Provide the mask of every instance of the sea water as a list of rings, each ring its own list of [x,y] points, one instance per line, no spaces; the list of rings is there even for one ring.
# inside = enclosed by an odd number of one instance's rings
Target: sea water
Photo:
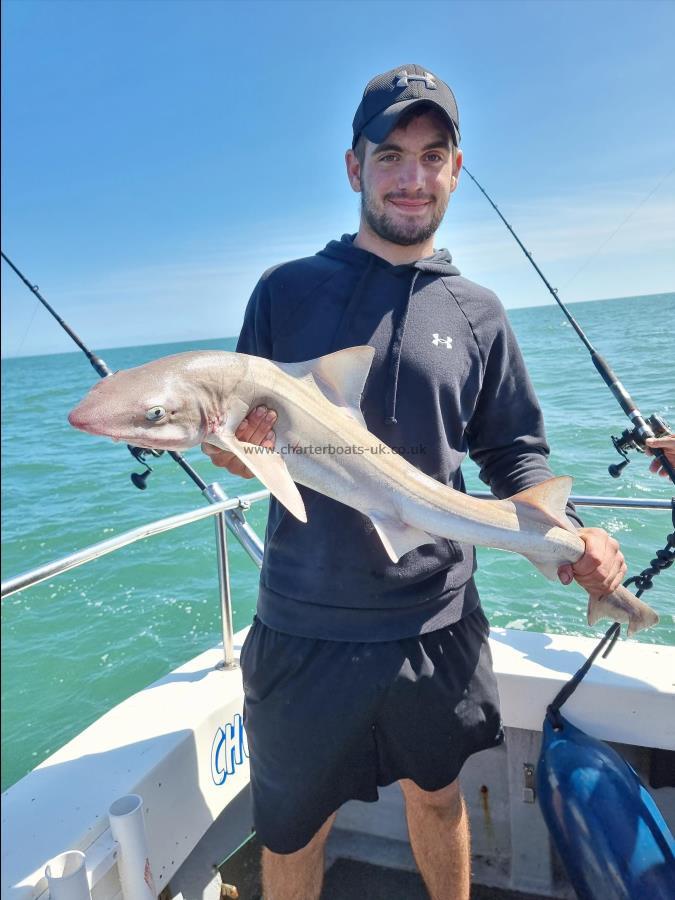
[[[3,601],[2,713],[3,717],[3,789],[14,782],[108,709],[221,639],[213,520],[206,520],[135,544]],[[3,580],[141,524],[205,504],[193,481],[165,454],[155,461],[145,492],[132,486],[129,473],[142,471],[123,445],[77,432],[67,424],[67,415],[97,378],[82,352],[2,360]],[[646,457],[635,455],[619,480],[608,477],[607,464],[620,462],[610,440],[630,425],[592,366],[588,353],[554,304],[509,312],[544,411],[554,473],[572,475],[575,493],[640,498],[670,498],[671,483],[649,473]],[[675,320],[675,293],[574,304],[572,310],[599,351],[608,359],[644,414],[658,413],[675,425],[675,358],[672,325]],[[492,624],[517,629],[599,637],[609,624],[585,625],[586,594],[577,586],[566,587],[546,581],[526,560],[511,554],[479,549],[478,586]],[[632,575],[646,568],[673,528],[669,512],[583,509],[585,524],[603,527],[620,541]],[[255,609],[258,571],[236,541],[229,539],[235,629],[249,625]],[[675,644],[675,566],[655,578],[654,587],[644,598],[660,612],[660,625],[637,636],[638,641]],[[234,338],[99,351],[113,371],[188,349],[234,349]],[[260,487],[259,483],[230,476],[195,449],[184,455],[207,483],[216,480],[233,496]],[[261,535],[264,531],[267,503],[255,504],[247,518]],[[464,469],[470,489],[486,489],[469,460]]]

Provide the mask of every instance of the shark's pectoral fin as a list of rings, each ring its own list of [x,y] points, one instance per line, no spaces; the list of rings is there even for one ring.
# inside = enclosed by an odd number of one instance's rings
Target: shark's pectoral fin
[[[281,455],[269,448],[239,441],[232,432],[220,430],[208,436],[208,442],[234,453],[248,468],[292,514],[302,522],[308,522],[303,500],[293,480]]]
[[[368,515],[380,537],[386,551],[393,562],[397,563],[403,555],[421,545],[435,542],[435,537],[415,527],[405,524],[401,520],[375,513],[369,512]]]
[[[528,513],[541,520],[569,531],[576,532],[575,525],[567,518],[566,507],[572,487],[572,479],[568,476],[562,476],[549,479],[535,486],[520,492],[508,498],[517,507],[526,507]],[[543,571],[542,565],[533,561],[535,565]]]

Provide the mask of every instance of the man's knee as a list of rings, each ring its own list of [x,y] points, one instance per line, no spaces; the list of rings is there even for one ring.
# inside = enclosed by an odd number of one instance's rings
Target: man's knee
[[[457,822],[462,818],[464,806],[458,779],[446,786],[436,791],[425,791],[409,779],[403,779],[399,781],[408,809],[427,811]]]

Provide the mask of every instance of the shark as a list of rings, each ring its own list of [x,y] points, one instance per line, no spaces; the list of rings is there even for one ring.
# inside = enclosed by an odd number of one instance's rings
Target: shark
[[[439,537],[521,554],[547,578],[556,581],[558,568],[565,563],[574,563],[583,555],[585,545],[565,511],[573,480],[566,476],[554,477],[507,499],[479,499],[451,488],[422,472],[369,431],[359,405],[375,352],[369,345],[344,349],[306,362],[284,363],[229,351],[193,351],[165,357],[108,376],[96,383],[68,417],[71,425],[86,432],[148,449],[181,451],[205,442],[234,453],[286,508],[302,522],[308,521],[298,483],[353,508],[370,519],[388,556],[396,563],[406,553]],[[658,614],[622,585],[604,597],[589,597],[588,621],[591,626],[604,617],[627,625],[629,635],[658,622]],[[252,408],[262,404],[277,412],[274,449],[239,441],[234,432]]]

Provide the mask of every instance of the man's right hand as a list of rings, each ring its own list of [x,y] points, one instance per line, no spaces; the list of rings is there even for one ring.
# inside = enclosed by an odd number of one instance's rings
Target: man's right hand
[[[273,449],[275,445],[275,432],[272,430],[277,418],[277,413],[264,406],[259,406],[249,412],[246,418],[240,423],[235,432],[235,437],[242,442],[254,444]],[[254,475],[234,453],[222,449],[208,443],[202,443],[201,449],[210,458],[214,465],[225,468],[232,474],[251,479]]]
[[[646,442],[647,445],[646,450],[647,454],[653,456],[653,449],[661,449],[664,453],[668,462],[675,467],[675,435],[668,435],[660,438],[649,438]],[[654,458],[649,467],[650,471],[663,477],[669,478],[669,474],[661,464],[660,459]]]

